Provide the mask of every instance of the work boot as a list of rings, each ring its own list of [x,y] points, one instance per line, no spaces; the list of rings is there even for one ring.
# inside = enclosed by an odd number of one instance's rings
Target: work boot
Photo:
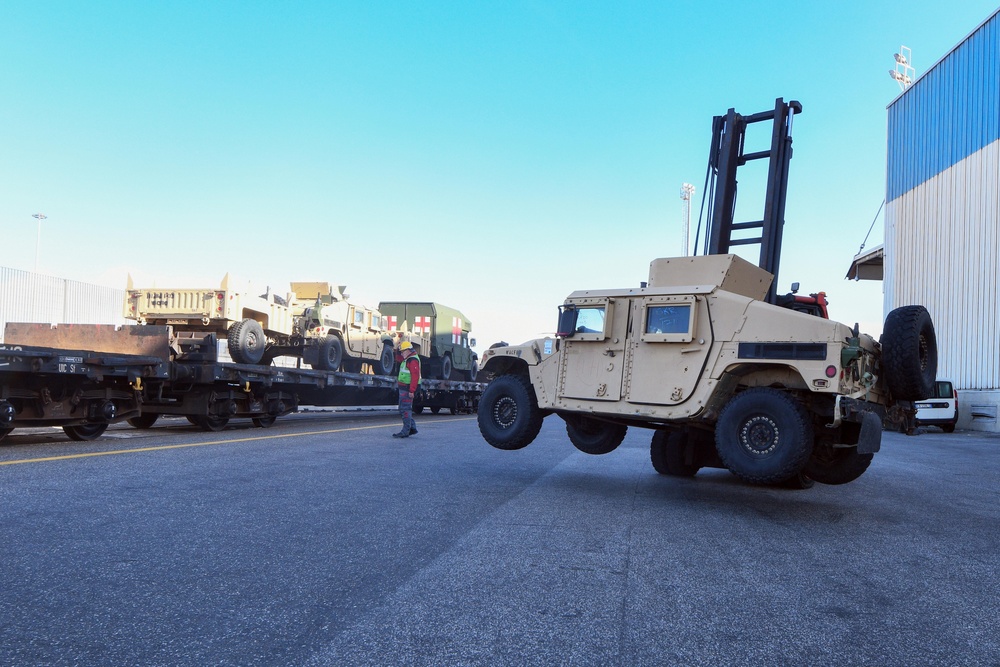
[[[393,432],[392,437],[397,438],[405,438],[409,436],[411,432],[405,431],[399,431],[401,432],[394,433]]]
[[[418,433],[417,429],[414,427],[410,429],[409,434],[410,435],[414,435]]]

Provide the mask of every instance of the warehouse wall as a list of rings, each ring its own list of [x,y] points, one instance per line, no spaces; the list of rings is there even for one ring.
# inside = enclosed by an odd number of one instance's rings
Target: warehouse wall
[[[935,321],[939,352],[939,377],[952,380],[960,392],[960,427],[999,431],[996,408],[1000,402],[1000,296],[996,275],[1000,260],[1000,173],[1000,9],[893,101],[888,110],[887,195],[885,226],[885,311],[902,305],[924,304]]]
[[[125,324],[129,322],[122,317],[125,290],[94,285],[0,266],[0,343],[3,343],[3,331],[7,322],[63,323],[76,324]]]

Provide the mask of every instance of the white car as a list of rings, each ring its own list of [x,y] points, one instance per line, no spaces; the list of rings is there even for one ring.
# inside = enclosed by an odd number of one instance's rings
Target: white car
[[[934,395],[924,400],[916,402],[916,417],[918,425],[932,425],[940,427],[944,432],[949,433],[954,432],[958,417],[958,395],[951,382],[944,380],[939,380],[934,383]]]

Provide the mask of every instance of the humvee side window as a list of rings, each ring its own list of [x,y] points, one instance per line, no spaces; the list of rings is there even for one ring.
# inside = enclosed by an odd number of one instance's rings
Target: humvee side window
[[[360,327],[364,326],[365,318],[365,312],[362,310],[354,310],[354,325]]]
[[[689,329],[690,317],[690,304],[678,305],[650,306],[647,310],[647,316],[645,334],[668,334],[687,333]]]
[[[577,323],[574,331],[577,333],[603,334],[605,323],[605,308],[601,306],[599,307],[582,307],[578,309]]]
[[[641,340],[645,342],[691,342],[695,327],[694,321],[696,312],[695,302],[692,297],[654,297],[644,303],[644,316]]]

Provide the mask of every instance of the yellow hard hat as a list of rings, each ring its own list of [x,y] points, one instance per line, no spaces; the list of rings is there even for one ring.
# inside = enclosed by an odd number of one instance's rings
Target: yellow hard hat
[[[399,347],[400,351],[410,350],[413,347],[411,342],[407,341],[403,341],[400,345]]]

